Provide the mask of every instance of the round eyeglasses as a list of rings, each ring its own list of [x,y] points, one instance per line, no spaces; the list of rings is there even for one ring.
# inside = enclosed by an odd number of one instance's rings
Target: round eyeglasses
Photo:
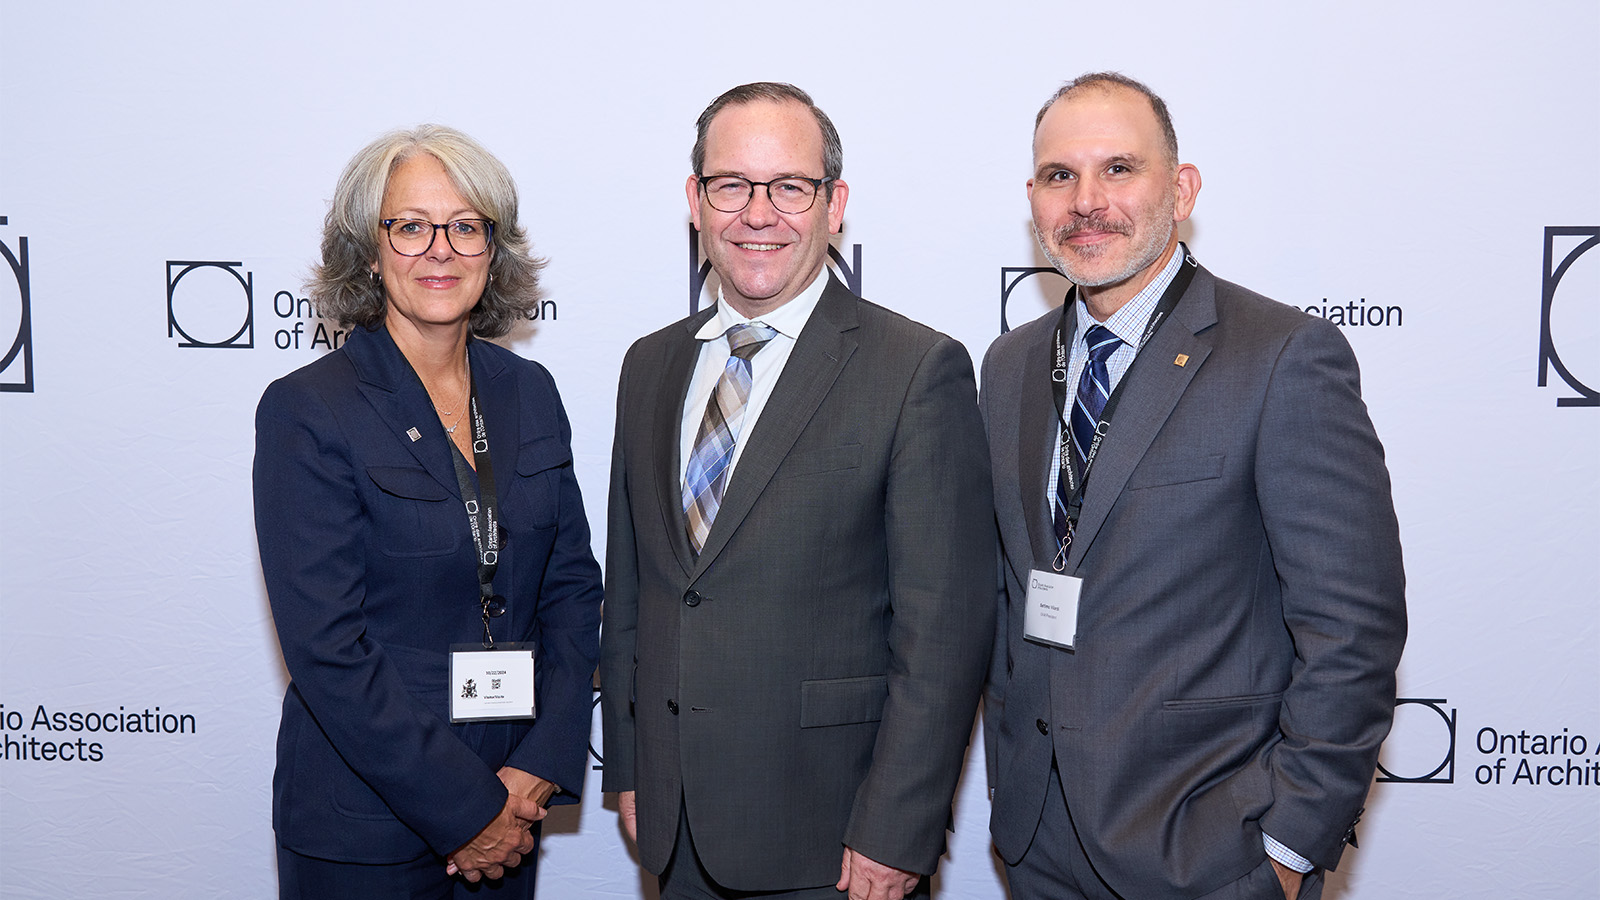
[[[797,176],[781,178],[766,182],[755,182],[739,176],[728,175],[698,176],[699,184],[712,208],[722,212],[736,213],[746,208],[753,197],[756,186],[765,188],[770,202],[780,212],[788,214],[800,214],[808,211],[814,204],[818,191],[834,178],[815,179]]]
[[[443,230],[448,245],[460,256],[474,257],[487,252],[495,224],[492,220],[474,218],[454,220],[443,224],[435,224],[425,220],[409,218],[382,219],[380,224],[386,232],[392,249],[398,254],[409,257],[422,256],[433,245],[439,231]]]

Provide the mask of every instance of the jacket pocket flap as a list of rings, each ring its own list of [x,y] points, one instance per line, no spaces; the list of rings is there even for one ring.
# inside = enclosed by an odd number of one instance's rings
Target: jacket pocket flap
[[[572,458],[570,450],[557,436],[548,436],[521,445],[519,452],[516,467],[518,474],[528,476],[569,463]]]
[[[781,471],[781,477],[787,477],[810,474],[816,474],[859,467],[862,453],[862,444],[853,443],[835,447],[794,453],[787,457]]]
[[[1281,703],[1284,691],[1266,693],[1219,697],[1173,699],[1163,700],[1163,708],[1169,711],[1198,711],[1203,710],[1236,708]]]
[[[804,681],[801,686],[801,727],[818,727],[879,721],[887,698],[887,676],[877,675],[835,679]]]
[[[451,496],[448,490],[429,474],[426,470],[419,467],[375,467],[367,467],[368,475],[377,486],[386,493],[408,499],[428,501],[445,501]]]

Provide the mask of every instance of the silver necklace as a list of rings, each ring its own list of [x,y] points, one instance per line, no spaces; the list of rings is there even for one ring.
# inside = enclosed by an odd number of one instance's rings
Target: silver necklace
[[[460,407],[465,405],[470,393],[470,372],[464,378],[465,386],[457,410],[453,411],[441,409],[434,400],[432,390],[428,391],[430,403],[440,416],[453,419],[460,413]],[[445,426],[447,434],[453,436],[459,426],[460,422],[458,421],[453,424]],[[468,369],[464,364],[463,369]]]

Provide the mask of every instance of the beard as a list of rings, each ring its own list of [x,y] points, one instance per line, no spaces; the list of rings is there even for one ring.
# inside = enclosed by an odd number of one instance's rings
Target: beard
[[[1098,287],[1120,283],[1136,275],[1161,257],[1174,231],[1175,198],[1168,193],[1160,203],[1136,211],[1136,221],[1117,220],[1097,215],[1073,220],[1057,228],[1047,237],[1035,222],[1033,229],[1040,248],[1049,261],[1073,283],[1085,287]],[[1097,231],[1121,234],[1133,241],[1120,267],[1110,258],[1113,248],[1098,246],[1073,249],[1058,253],[1052,247],[1066,247],[1068,238],[1081,231]],[[1101,265],[1111,265],[1111,269],[1101,269]]]

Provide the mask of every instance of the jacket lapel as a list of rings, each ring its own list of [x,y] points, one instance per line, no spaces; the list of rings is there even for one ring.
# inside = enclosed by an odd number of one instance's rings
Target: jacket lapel
[[[1211,342],[1199,334],[1216,323],[1214,277],[1202,267],[1198,270],[1168,323],[1160,328],[1141,351],[1125,380],[1124,393],[1091,474],[1071,554],[1071,568],[1076,571],[1134,470],[1211,351]],[[1181,353],[1189,358],[1180,366],[1175,361]]]
[[[354,329],[343,345],[343,349],[356,371],[359,390],[390,429],[397,441],[404,446],[432,477],[459,499],[460,493],[446,440],[412,439],[407,431],[414,428],[425,437],[436,432],[442,437],[443,428],[421,383],[386,330],[381,326],[372,330]]]
[[[1017,442],[1019,483],[1022,505],[1035,561],[1050,561],[1057,552],[1053,520],[1054,510],[1047,495],[1052,467],[1060,464],[1051,452],[1054,441],[1049,439],[1061,431],[1050,380],[1052,363],[1054,327],[1044,330],[1041,345],[1026,351],[1020,393],[1019,438]],[[1066,327],[1069,336],[1074,328],[1075,313],[1073,299],[1069,293],[1065,307],[1068,311]],[[1017,577],[1025,584],[1027,572],[1017,572]]]
[[[681,445],[682,421],[691,379],[698,359],[700,343],[694,336],[701,326],[717,313],[714,305],[684,323],[684,332],[680,340],[672,341],[665,351],[651,433],[656,438],[653,465],[658,492],[658,500],[668,539],[685,574],[690,574],[695,568],[695,555],[688,539],[686,517],[682,508]]]
[[[760,418],[748,433],[746,444],[693,572],[696,577],[709,566],[753,507],[802,432],[814,416],[857,347],[857,341],[848,333],[858,327],[857,299],[829,274],[829,281],[811,317],[796,342]]]

